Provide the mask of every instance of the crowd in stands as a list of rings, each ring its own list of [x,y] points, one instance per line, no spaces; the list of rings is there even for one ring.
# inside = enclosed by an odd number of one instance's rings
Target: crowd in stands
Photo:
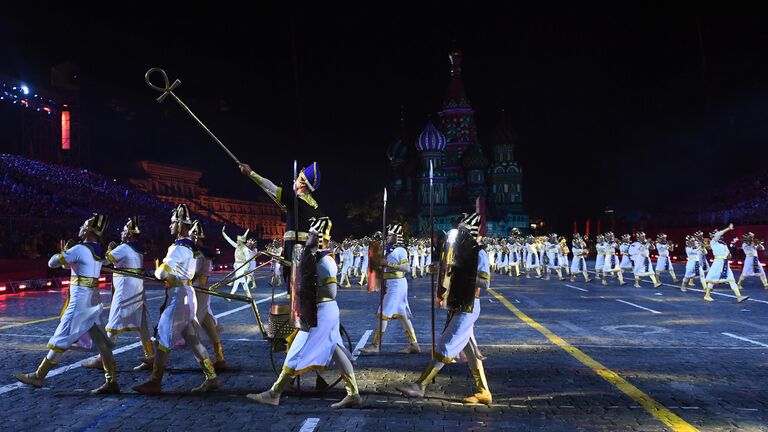
[[[106,214],[110,217],[110,227],[104,241],[119,241],[119,232],[129,216],[139,215],[143,224],[143,239],[151,256],[162,256],[171,240],[168,230],[169,218],[173,205],[165,202],[86,169],[59,166],[8,154],[0,154],[0,255],[0,259],[15,258],[46,258],[57,251],[61,240],[76,237],[78,228],[88,216],[95,212]],[[221,225],[200,216],[209,232],[210,246],[228,251],[220,236]]]

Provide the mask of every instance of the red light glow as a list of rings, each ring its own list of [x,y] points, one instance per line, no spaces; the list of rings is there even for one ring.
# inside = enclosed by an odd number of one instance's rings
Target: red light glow
[[[61,114],[61,146],[62,150],[70,150],[70,115],[69,111],[64,110]]]

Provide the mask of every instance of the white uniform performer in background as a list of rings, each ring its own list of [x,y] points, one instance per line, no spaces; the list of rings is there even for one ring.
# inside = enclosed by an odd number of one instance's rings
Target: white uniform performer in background
[[[586,262],[586,258],[589,253],[589,250],[585,241],[578,233],[574,233],[572,241],[572,246],[573,258],[571,262],[570,275],[570,281],[574,282],[577,274],[581,273],[583,275],[585,283],[591,281],[588,275],[588,268]]]
[[[564,280],[562,273],[560,258],[560,247],[558,237],[556,233],[552,233],[545,244],[548,261],[545,279],[550,280],[550,270],[554,270],[557,275],[559,280]]]
[[[701,251],[699,250],[703,247],[694,236],[688,235],[686,238],[686,251],[687,259],[685,272],[681,286],[681,292],[687,292],[686,283],[698,278],[703,288],[706,290],[705,275],[701,267],[700,258]]]
[[[39,388],[43,387],[44,380],[49,371],[57,365],[63,353],[70,348],[90,349],[92,345],[96,346],[101,356],[106,380],[104,384],[90,393],[95,394],[115,394],[121,392],[116,378],[116,368],[112,350],[112,344],[103,330],[100,316],[103,309],[98,287],[98,280],[104,258],[103,249],[98,243],[108,224],[108,217],[95,214],[84,222],[79,231],[78,235],[82,242],[71,247],[69,240],[61,252],[52,256],[47,264],[51,268],[65,267],[71,269],[70,283],[68,297],[60,316],[60,322],[53,336],[48,343],[49,351],[36,371],[28,374],[15,374],[16,378],[23,383]]]
[[[700,245],[699,253],[701,268],[704,273],[708,273],[710,266],[708,259],[709,239],[705,239],[702,231],[698,231],[694,233],[694,236]],[[689,286],[693,286],[693,280],[689,281]]]
[[[362,249],[360,245],[360,240],[353,240],[352,253],[353,257],[352,266],[352,270],[351,272],[353,277],[359,276],[362,253]]]
[[[602,285],[608,285],[607,278],[608,274],[617,274],[618,276],[620,287],[626,284],[623,277],[623,273],[617,256],[616,255],[616,250],[619,246],[612,232],[608,231],[604,236],[603,251],[605,256],[602,279]]]
[[[670,252],[674,251],[676,245],[667,241],[667,235],[663,233],[659,233],[657,236],[656,249],[658,252],[658,256],[655,270],[660,281],[660,274],[664,272],[669,272],[672,278],[673,283],[677,283],[678,281],[671,261]]]
[[[157,349],[151,377],[147,382],[133,387],[135,391],[144,394],[160,394],[162,379],[171,349],[185,344],[200,363],[206,379],[200,386],[192,389],[192,393],[201,393],[217,389],[220,384],[212,362],[205,347],[201,343],[199,337],[199,323],[196,318],[197,308],[196,296],[191,284],[198,263],[194,256],[195,245],[189,237],[189,232],[192,223],[187,205],[182,203],[172,212],[171,223],[169,227],[171,235],[176,237],[175,241],[168,249],[166,257],[155,272],[155,277],[166,282],[167,305],[161,314],[157,328]]]
[[[246,245],[248,249],[249,257],[250,260],[247,268],[246,285],[255,290],[257,288],[254,270],[256,270],[257,265],[255,257],[258,255],[258,250],[257,243],[256,239],[252,238],[246,241]]]
[[[570,275],[570,268],[568,254],[569,256],[570,251],[567,245],[567,241],[565,237],[560,236],[558,240],[559,246],[558,254],[558,259],[560,263],[563,275]]]
[[[733,224],[729,224],[728,228],[718,231],[712,231],[710,234],[711,239],[710,244],[714,256],[714,260],[706,276],[706,282],[707,286],[705,292],[704,300],[710,302],[714,301],[710,293],[715,284],[728,283],[730,287],[736,296],[738,304],[746,300],[750,297],[748,296],[742,296],[739,287],[735,282],[734,276],[729,264],[730,252],[728,246],[723,242],[722,237],[725,233],[733,229]]]
[[[149,315],[146,300],[146,295],[142,279],[132,277],[119,274],[113,274],[113,284],[114,288],[106,331],[112,342],[116,342],[119,334],[126,332],[138,332],[144,352],[142,361],[134,370],[151,370],[154,359],[154,351],[150,331]],[[143,274],[143,255],[145,251],[138,237],[141,232],[138,216],[130,217],[121,232],[121,245],[110,244],[105,257],[117,268],[125,272]],[[82,367],[103,368],[102,359],[100,355],[92,359],[81,362]]]
[[[520,276],[523,259],[522,258],[522,252],[523,246],[521,242],[521,238],[514,235],[508,243],[510,253],[509,260],[509,268],[508,275],[512,277],[512,269],[514,268],[516,278]]]
[[[428,266],[432,265],[432,244],[430,239],[424,239],[423,244],[424,248],[422,252],[423,256],[423,264],[422,271],[425,272],[428,270]]]
[[[487,255],[480,244],[476,244],[478,256],[477,267],[477,273],[474,290],[474,301],[469,304],[461,304],[446,291],[440,303],[451,311],[451,315],[446,326],[435,345],[435,357],[423,372],[416,382],[397,387],[405,396],[422,398],[425,394],[426,387],[446,364],[451,363],[463,353],[466,358],[470,371],[475,381],[476,393],[464,399],[465,403],[482,403],[487,405],[492,403],[492,395],[489,388],[483,365],[484,358],[480,352],[474,333],[474,325],[479,317],[481,309],[480,296],[483,289],[488,289],[490,285],[490,269]],[[464,230],[479,241],[480,214],[474,213],[464,217],[459,226],[459,230]]]
[[[408,249],[409,256],[411,269],[411,276],[413,280],[417,277],[419,270],[419,248],[416,239],[412,238],[410,240],[410,245]]]
[[[342,257],[341,278],[338,284],[344,287],[351,287],[350,279],[350,273],[352,268],[353,260],[352,248],[353,248],[352,242],[349,240],[344,240],[341,245],[342,251]]]
[[[364,286],[366,283],[368,275],[369,259],[368,253],[369,249],[369,244],[370,240],[368,237],[364,237],[361,241],[361,262],[360,271],[361,273],[360,280],[357,285]]]
[[[738,287],[743,287],[742,284],[746,277],[758,277],[761,281],[765,289],[768,289],[768,279],[767,281],[765,271],[759,261],[758,256],[759,251],[765,250],[762,240],[756,240],[753,232],[748,232],[742,236],[743,243],[742,243],[741,247],[745,255],[745,258],[742,272],[737,283]]]
[[[330,240],[331,222],[329,218],[323,217],[318,219],[311,218],[306,243],[299,270],[304,275],[312,276],[311,272],[315,273],[314,286],[300,286],[298,290],[304,290],[311,297],[313,290],[316,298],[308,304],[299,303],[298,312],[300,328],[290,344],[281,373],[270,389],[258,394],[248,394],[248,398],[262,404],[277,406],[284,388],[297,376],[309,371],[318,369],[325,370],[334,362],[339,369],[346,386],[347,394],[340,402],[332,404],[331,408],[362,408],[362,399],[359,393],[349,351],[345,348],[340,333],[339,309],[336,301],[337,287],[336,278],[337,266],[327,247]],[[299,295],[303,303],[306,296]]]
[[[249,266],[245,264],[251,256],[251,251],[246,244],[247,238],[249,231],[248,229],[242,236],[236,236],[237,242],[233,241],[225,232],[226,226],[222,227],[222,234],[225,239],[231,246],[235,248],[234,257],[234,269],[238,269],[235,274],[238,278],[233,283],[230,294],[236,294],[239,286],[243,286],[243,289],[247,297],[252,297],[249,289],[247,277],[240,277],[248,272]]]
[[[196,289],[195,294],[197,303],[196,316],[198,322],[207,335],[211,344],[216,359],[214,363],[214,369],[218,372],[226,370],[228,367],[224,358],[223,348],[217,327],[218,323],[211,308],[211,296]],[[195,220],[190,229],[189,234],[195,245],[194,256],[196,260],[195,273],[192,282],[193,287],[201,289],[208,289],[208,281],[215,257],[213,253],[205,247],[204,243],[205,235],[203,227],[199,220]]]
[[[381,264],[385,267],[383,276],[385,287],[383,302],[383,308],[377,309],[377,318],[381,317],[381,334],[377,323],[372,343],[360,351],[365,354],[372,354],[381,352],[381,342],[386,331],[388,322],[392,319],[399,319],[409,342],[409,346],[400,351],[404,354],[419,353],[420,349],[411,320],[412,315],[408,301],[408,285],[405,275],[410,271],[410,267],[407,253],[403,245],[403,228],[401,224],[394,223],[387,227],[387,246],[384,252],[384,258]]]
[[[497,267],[497,271],[502,274],[509,272],[510,260],[510,251],[511,249],[508,243],[507,239],[502,238],[498,247]]]
[[[626,270],[633,271],[634,265],[630,256],[629,250],[631,243],[631,234],[624,234],[621,238],[621,242],[619,246],[619,252],[621,253],[621,257],[620,266],[622,270]]]
[[[635,282],[634,287],[641,288],[640,283],[640,277],[649,277],[653,283],[655,289],[662,285],[657,279],[650,256],[650,252],[654,247],[653,243],[647,240],[644,232],[641,231],[636,234],[637,243],[636,247],[634,244],[636,254],[633,259],[635,264],[634,271],[634,276]]]
[[[525,247],[526,251],[526,278],[530,278],[531,271],[535,271],[537,274],[537,278],[541,278],[541,268],[538,251],[538,247],[533,236],[529,235],[527,238],[527,243]]]
[[[601,273],[603,272],[605,264],[604,238],[604,237],[601,233],[596,236],[596,242],[595,246],[596,252],[595,273],[595,277],[599,279],[601,278]]]
[[[272,276],[271,280],[270,285],[276,287],[282,285],[282,274],[283,270],[280,260],[273,258],[271,263],[272,269]],[[282,247],[279,238],[275,238],[270,246],[267,251],[270,254],[274,256],[281,257],[282,255]]]

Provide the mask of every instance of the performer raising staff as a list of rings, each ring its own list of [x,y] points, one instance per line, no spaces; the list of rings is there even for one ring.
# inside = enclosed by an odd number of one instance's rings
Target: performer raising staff
[[[183,341],[200,363],[206,379],[200,386],[192,389],[192,393],[201,393],[217,389],[220,384],[208,352],[199,340],[199,324],[196,317],[197,308],[195,294],[191,284],[198,263],[194,256],[194,243],[189,237],[189,231],[192,223],[187,205],[181,203],[172,213],[169,229],[172,236],[176,237],[161,265],[155,270],[155,277],[166,282],[167,304],[160,317],[157,329],[157,350],[150,380],[132,388],[137,392],[145,394],[160,394],[162,379],[171,349],[180,345]]]
[[[239,168],[241,173],[247,176],[262,188],[281,208],[286,214],[286,230],[283,237],[284,242],[283,257],[290,263],[294,246],[298,237],[298,244],[302,244],[306,241],[310,218],[319,218],[325,215],[312,195],[320,186],[320,171],[317,162],[314,162],[299,172],[290,190],[286,190],[280,186],[254,172],[248,164],[240,163]],[[290,275],[290,269],[285,265],[283,277],[286,281]],[[297,206],[294,210],[294,197],[296,197]],[[298,220],[298,227],[294,226]]]
[[[108,336],[115,343],[118,335],[125,332],[138,332],[144,352],[141,364],[135,367],[134,370],[151,370],[154,359],[154,351],[150,333],[149,315],[146,300],[146,296],[142,279],[113,273],[113,284],[114,288],[106,331]],[[140,274],[143,272],[143,260],[144,248],[138,238],[141,232],[138,216],[130,217],[121,232],[121,244],[116,246],[114,242],[109,245],[106,257],[115,267],[125,272]],[[81,363],[83,367],[103,368],[101,355]]]
[[[351,355],[344,346],[340,333],[339,309],[336,300],[338,287],[336,278],[337,266],[328,248],[332,223],[329,218],[323,217],[318,219],[311,219],[308,237],[299,262],[299,281],[294,290],[300,329],[291,343],[280,375],[270,389],[258,394],[248,394],[248,398],[262,404],[277,406],[284,389],[295,377],[311,370],[326,370],[334,361],[339,369],[346,386],[347,394],[340,402],[332,404],[331,408],[362,408],[362,399],[359,392],[351,360]]]
[[[383,278],[385,282],[383,304],[383,308],[377,309],[377,316],[382,320],[381,325],[376,327],[372,344],[361,349],[361,353],[368,354],[380,352],[381,342],[389,320],[394,318],[399,319],[409,341],[409,346],[400,351],[404,353],[419,353],[420,349],[411,320],[412,315],[408,301],[408,285],[405,275],[410,271],[410,267],[407,253],[403,245],[403,228],[401,224],[392,224],[387,227],[387,246],[384,252],[385,256],[381,265],[385,266]]]
[[[729,264],[730,252],[727,245],[723,242],[722,237],[725,233],[733,229],[733,224],[729,224],[727,228],[717,231],[717,230],[710,232],[710,246],[714,255],[714,260],[707,274],[705,279],[707,286],[705,292],[704,300],[711,302],[715,300],[711,296],[711,291],[716,284],[727,283],[730,287],[736,296],[738,304],[748,299],[750,297],[741,295],[739,287],[735,282],[734,276]]]
[[[106,381],[101,387],[91,391],[92,394],[112,394],[121,393],[116,377],[116,368],[110,341],[102,329],[101,313],[103,309],[98,287],[98,279],[104,257],[103,250],[99,242],[108,224],[108,216],[95,214],[80,227],[78,235],[82,242],[70,247],[71,241],[67,241],[62,251],[52,256],[47,264],[51,268],[65,267],[71,269],[70,283],[68,297],[60,316],[60,322],[53,336],[48,343],[49,351],[36,371],[28,374],[15,374],[16,378],[23,383],[39,388],[43,387],[45,377],[58,363],[63,353],[70,348],[90,349],[94,344],[101,355]]]
[[[211,343],[216,360],[213,365],[216,371],[220,371],[228,369],[224,357],[223,348],[217,327],[217,322],[211,308],[211,296],[196,289],[195,294],[197,303],[196,316],[198,322],[208,336]],[[209,276],[215,256],[204,244],[205,235],[203,225],[196,219],[192,224],[189,234],[194,243],[194,256],[196,260],[195,273],[192,282],[193,287],[201,289],[207,289]]]
[[[439,281],[440,303],[450,311],[448,321],[435,346],[435,357],[414,383],[396,387],[407,397],[424,397],[426,387],[446,364],[451,363],[463,352],[476,385],[476,393],[464,399],[464,402],[490,404],[492,399],[483,365],[484,356],[480,353],[474,333],[474,325],[480,314],[480,295],[482,290],[490,287],[490,269],[487,255],[480,244],[479,229],[481,221],[479,214],[464,215],[460,224],[454,241],[450,247],[447,243],[446,248],[453,247],[451,262],[442,264],[452,266],[450,274],[445,276],[449,283]]]
[[[235,248],[234,259],[234,269],[237,270],[235,274],[238,278],[233,282],[231,294],[236,294],[239,286],[243,286],[243,289],[247,297],[252,297],[250,291],[248,284],[248,278],[243,275],[249,271],[249,266],[245,264],[251,256],[251,251],[246,243],[249,230],[246,230],[244,234],[236,237],[236,242],[231,239],[226,233],[226,225],[222,229],[222,234],[227,242],[233,247]]]

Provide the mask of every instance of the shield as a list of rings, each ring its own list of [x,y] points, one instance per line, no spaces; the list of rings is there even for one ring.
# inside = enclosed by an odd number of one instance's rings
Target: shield
[[[310,327],[317,327],[317,283],[316,258],[314,254],[305,251],[304,247],[300,245],[295,245],[293,253],[292,278],[291,293],[291,314],[293,327],[308,331]]]
[[[443,251],[437,289],[438,301],[446,308],[452,311],[469,312],[473,310],[477,277],[478,255],[480,247],[469,231],[462,229],[453,229],[448,234]]]
[[[378,292],[381,288],[383,279],[383,270],[381,264],[383,257],[382,250],[382,246],[380,242],[373,241],[369,243],[368,254],[368,268],[364,270],[367,271],[368,293]]]

